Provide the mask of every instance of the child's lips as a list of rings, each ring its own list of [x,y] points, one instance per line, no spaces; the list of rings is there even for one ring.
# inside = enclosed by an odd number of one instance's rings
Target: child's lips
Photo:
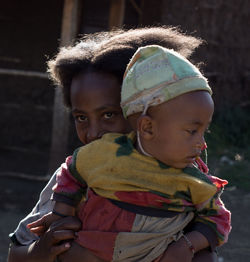
[[[196,159],[196,157],[190,156],[191,157],[187,157],[187,161],[191,163],[193,163]]]
[[[199,156],[199,154],[195,154],[197,155],[188,156],[187,158],[188,162],[189,162],[193,163]]]

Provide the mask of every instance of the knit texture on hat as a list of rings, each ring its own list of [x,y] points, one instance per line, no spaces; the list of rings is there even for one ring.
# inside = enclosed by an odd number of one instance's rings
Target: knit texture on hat
[[[121,95],[121,105],[125,117],[136,113],[145,111],[150,106],[155,106],[188,92],[201,90],[208,91],[212,96],[212,91],[208,84],[207,80],[194,65],[185,58],[176,52],[156,45],[150,45],[138,49],[127,66],[123,81]]]

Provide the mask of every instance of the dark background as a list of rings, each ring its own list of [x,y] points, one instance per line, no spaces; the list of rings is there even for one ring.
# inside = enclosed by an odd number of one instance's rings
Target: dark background
[[[231,110],[232,107],[249,110],[250,102],[250,90],[249,86],[250,80],[250,29],[250,2],[246,0],[238,0],[236,6],[234,0],[216,0],[212,1],[198,0],[180,1],[160,0],[155,1],[151,0],[143,1],[134,1],[142,9],[143,15],[138,14],[130,1],[126,1],[126,5],[124,21],[124,27],[129,28],[144,25],[154,25],[161,24],[178,26],[184,31],[204,39],[207,43],[197,50],[194,57],[197,61],[204,61],[203,71],[208,78],[214,91],[214,97],[216,104],[216,111]],[[1,114],[0,123],[0,172],[7,171],[19,172],[35,175],[47,175],[51,137],[54,88],[47,78],[8,75],[1,73],[0,78],[0,110]],[[46,61],[56,54],[59,45],[63,4],[63,0],[27,1],[10,0],[1,3],[0,16],[0,30],[1,34],[0,49],[0,69],[15,69],[42,72],[46,72]],[[100,1],[96,0],[82,0],[83,4],[79,34],[104,30],[108,30],[109,0]],[[71,132],[68,141],[68,151],[65,156],[73,150],[78,144],[73,128],[70,128]],[[240,120],[236,115],[233,125],[241,125]],[[240,130],[245,133],[248,130]]]
[[[178,26],[185,32],[204,39],[206,43],[196,51],[193,59],[198,62],[204,62],[202,70],[213,88],[216,108],[212,130],[212,136],[208,140],[211,169],[217,175],[229,180],[230,184],[225,193],[225,200],[227,205],[233,212],[233,229],[229,243],[222,248],[221,258],[228,262],[238,262],[250,260],[249,227],[250,186],[249,169],[250,149],[249,145],[250,139],[250,44],[250,0],[126,0],[124,23],[124,28],[132,28],[147,25],[167,25]],[[23,1],[15,0],[1,1],[0,19],[0,143],[0,262],[5,261],[7,253],[8,235],[16,226],[18,221],[30,211],[46,181],[48,173],[51,142],[53,105],[54,101],[54,87],[46,76],[46,61],[57,53],[60,41],[63,6],[64,0]],[[111,0],[82,0],[82,9],[79,30],[79,35],[108,29],[109,9]],[[69,129],[68,146],[65,156],[71,153],[73,149],[79,145],[72,122]],[[8,74],[2,71],[12,69],[43,73],[36,77]],[[140,8],[140,12],[135,8],[135,4]]]

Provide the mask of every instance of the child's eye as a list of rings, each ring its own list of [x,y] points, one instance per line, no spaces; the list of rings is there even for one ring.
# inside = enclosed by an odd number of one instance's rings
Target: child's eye
[[[113,117],[114,115],[114,113],[112,112],[108,112],[104,114],[104,118],[107,119],[109,119]]]
[[[78,122],[83,122],[87,120],[87,117],[83,115],[77,115],[76,117],[75,115],[75,120]]]
[[[190,134],[193,135],[198,131],[196,130],[187,129],[186,131]]]

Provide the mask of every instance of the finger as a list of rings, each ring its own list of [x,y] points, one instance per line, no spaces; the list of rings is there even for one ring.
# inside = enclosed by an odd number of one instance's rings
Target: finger
[[[61,230],[68,230],[79,231],[81,228],[81,223],[79,219],[75,217],[64,217],[66,218],[62,218],[52,223],[50,227],[50,230],[56,231]]]
[[[52,244],[54,244],[54,245],[60,242],[60,241],[71,240],[72,240],[76,238],[75,233],[74,231],[65,230],[61,230],[59,231],[55,231],[51,233]]]
[[[30,228],[30,231],[35,234],[39,236],[43,234],[45,231],[45,227],[43,226],[38,226],[40,227],[36,227]]]
[[[28,224],[27,223],[27,228],[29,228],[29,229],[37,227],[42,226],[44,225],[45,217],[43,217],[35,221]]]
[[[55,256],[56,256],[68,250],[71,246],[69,242],[67,242],[56,246],[53,246],[51,249],[51,253]]]

